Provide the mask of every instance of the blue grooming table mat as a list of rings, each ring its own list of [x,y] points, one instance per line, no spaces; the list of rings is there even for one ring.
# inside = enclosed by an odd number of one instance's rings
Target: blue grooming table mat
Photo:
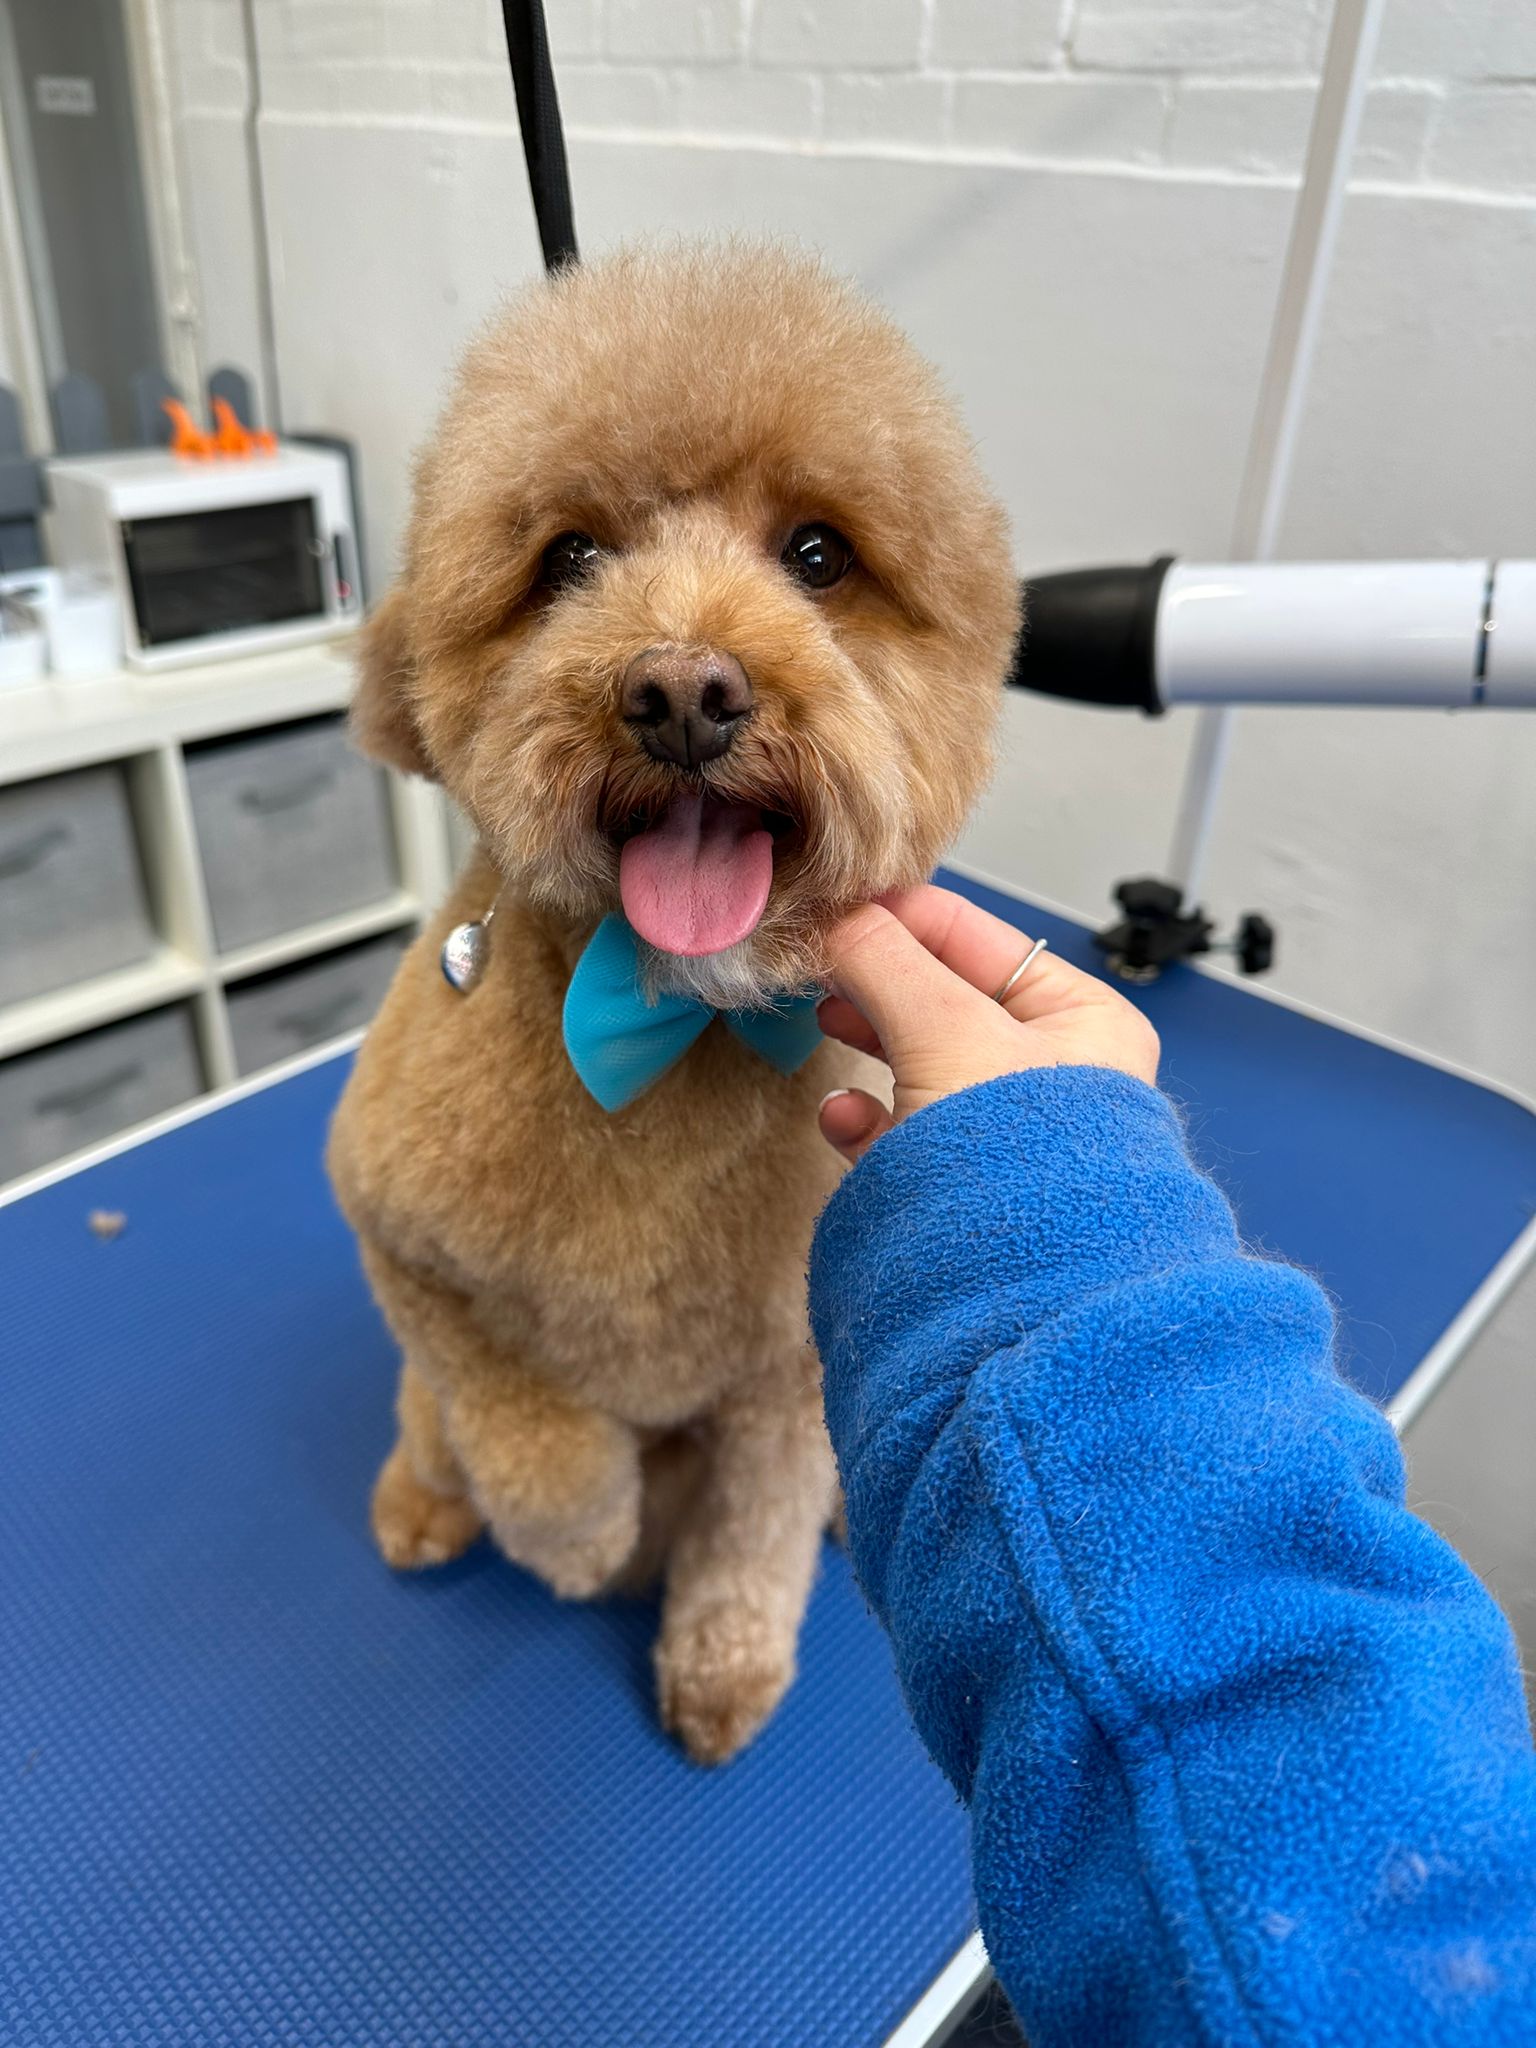
[[[319,1167],[323,1129],[347,1068],[334,1058],[0,1209],[7,1337],[0,1389],[0,1785],[0,2041],[8,2048],[481,2048],[679,2048],[852,2048],[881,2042],[972,1927],[963,1819],[910,1733],[880,1634],[830,1547],[807,1620],[799,1684],[756,1747],[719,1774],[691,1768],[654,1727],[648,1657],[654,1615],[639,1602],[565,1608],[483,1546],[449,1569],[401,1580],[378,1563],[366,1531],[367,1490],[389,1442],[395,1360]],[[1536,1200],[1536,1119],[1503,1097],[1207,978],[1178,972],[1145,995],[1201,1152],[1234,1195],[1249,1235],[1319,1270],[1343,1304],[1348,1368],[1375,1394],[1391,1392],[1512,1242]],[[968,891],[1090,961],[1081,930],[966,883]],[[126,1231],[104,1243],[86,1225],[91,1209],[122,1210]]]
[[[1389,1401],[1536,1215],[1536,1114],[1497,1090],[1186,966],[1174,968],[1146,988],[1120,984],[1157,1027],[1164,1047],[1160,1083],[1184,1109],[1194,1152],[1232,1199],[1247,1243],[1308,1269],[1329,1289],[1339,1308],[1339,1358],[1344,1372],[1374,1400]],[[967,878],[945,872],[940,879],[986,908],[1040,936],[1074,963],[1102,976],[1106,963],[1087,928]]]
[[[397,1578],[372,1551],[365,1505],[389,1441],[396,1361],[319,1166],[322,1135],[348,1064],[336,1059],[0,1210],[10,1356],[0,1397],[0,1674],[0,2042],[7,2048],[482,2048],[733,2043],[733,2048],[878,2043],[965,1940],[972,1926],[963,1817],[907,1724],[884,1639],[829,1545],[804,1632],[801,1679],[759,1743],[725,1770],[688,1764],[656,1727],[648,1656],[655,1616],[642,1602],[564,1607],[484,1546],[443,1570]],[[95,1206],[126,1214],[123,1236],[104,1244],[86,1226]]]

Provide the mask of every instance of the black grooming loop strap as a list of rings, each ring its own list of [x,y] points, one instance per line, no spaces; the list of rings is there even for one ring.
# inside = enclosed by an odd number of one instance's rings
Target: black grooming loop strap
[[[550,54],[542,0],[502,0],[504,25],[529,182],[546,268],[551,273],[578,257],[563,131]]]

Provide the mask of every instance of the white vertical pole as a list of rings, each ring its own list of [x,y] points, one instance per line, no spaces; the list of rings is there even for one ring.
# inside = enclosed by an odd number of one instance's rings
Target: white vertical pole
[[[27,134],[21,70],[9,4],[0,0],[0,341],[5,342],[30,448],[35,455],[51,452],[54,444],[48,392],[62,367],[51,275],[37,281],[33,271],[46,260],[46,238],[39,216],[36,181]]]
[[[1336,0],[1302,185],[1296,208],[1234,523],[1231,550],[1232,560],[1267,560],[1273,557],[1286,500],[1341,216],[1386,0]],[[1200,712],[1168,857],[1170,875],[1193,901],[1201,888],[1210,834],[1231,738],[1232,709],[1221,707]]]
[[[265,425],[280,434],[284,425],[277,336],[270,222],[262,147],[264,96],[261,48],[257,11],[259,0],[240,0],[242,29],[247,78],[247,95],[244,125],[256,271],[257,300]]]
[[[193,400],[202,390],[201,316],[195,267],[191,258],[184,195],[186,175],[177,141],[177,120],[167,41],[165,0],[128,0],[122,13],[128,46],[131,89],[142,154],[142,183],[159,310],[162,316],[162,369],[180,390]]]

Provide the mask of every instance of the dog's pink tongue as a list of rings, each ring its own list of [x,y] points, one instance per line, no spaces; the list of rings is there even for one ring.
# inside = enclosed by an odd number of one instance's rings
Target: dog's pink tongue
[[[637,933],[660,951],[697,957],[722,951],[748,935],[761,919],[772,883],[772,840],[756,808],[680,794],[654,826],[626,841],[620,854],[620,891],[626,918]]]

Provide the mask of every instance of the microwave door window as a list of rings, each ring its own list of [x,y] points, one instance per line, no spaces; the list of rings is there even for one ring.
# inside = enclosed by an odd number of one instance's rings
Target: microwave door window
[[[123,543],[141,643],[149,647],[321,615],[325,609],[321,570],[322,545],[317,536],[312,499],[301,498],[125,521]]]

